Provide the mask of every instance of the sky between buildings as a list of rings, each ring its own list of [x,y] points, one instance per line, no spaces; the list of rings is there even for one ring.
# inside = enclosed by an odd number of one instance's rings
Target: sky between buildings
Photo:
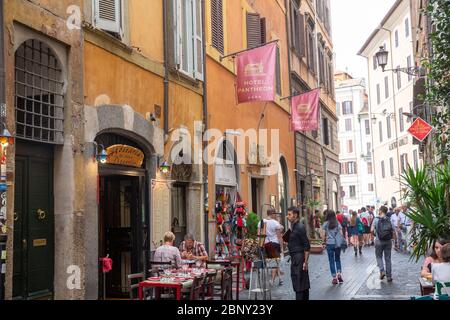
[[[367,81],[367,60],[357,55],[358,52],[373,31],[380,23],[396,0],[331,0],[331,7],[332,33],[335,57],[336,65],[336,70],[342,71],[346,71],[355,78],[365,77]]]

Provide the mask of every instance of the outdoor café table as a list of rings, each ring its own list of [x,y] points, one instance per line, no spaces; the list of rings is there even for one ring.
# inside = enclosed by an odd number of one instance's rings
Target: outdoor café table
[[[139,296],[139,300],[143,300],[143,287],[150,288],[154,288],[158,289],[165,288],[172,288],[176,290],[176,300],[181,300],[181,289],[191,287],[194,281],[190,278],[184,278],[187,280],[177,280],[174,276],[174,280],[170,282],[161,281],[161,277],[157,277],[153,278],[146,280],[139,283],[139,288],[138,292]]]
[[[240,284],[240,270],[241,262],[239,261],[233,261],[226,259],[224,260],[208,260],[207,263],[208,267],[215,269],[222,269],[225,267],[231,266],[236,269],[236,287],[232,289],[236,291],[236,300],[239,300]]]
[[[419,276],[419,281],[420,285],[421,295],[424,296],[431,294],[433,294],[435,291],[435,287],[432,282],[424,278],[420,277]]]

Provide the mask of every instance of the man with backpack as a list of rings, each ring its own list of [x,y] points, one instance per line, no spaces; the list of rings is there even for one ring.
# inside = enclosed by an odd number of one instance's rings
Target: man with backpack
[[[374,221],[372,225],[372,232],[375,238],[375,250],[377,262],[380,272],[380,279],[383,280],[387,275],[387,281],[392,283],[392,266],[391,262],[392,242],[394,235],[395,228],[390,220],[386,215],[389,209],[385,206],[381,206],[379,210],[379,215]],[[384,261],[383,263],[383,253],[384,255]]]

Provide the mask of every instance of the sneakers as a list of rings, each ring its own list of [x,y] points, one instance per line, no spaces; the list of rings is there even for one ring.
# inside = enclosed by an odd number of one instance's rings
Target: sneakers
[[[340,284],[344,282],[342,276],[339,274],[337,278],[338,278],[339,285]]]
[[[362,246],[360,246],[359,249],[359,253],[361,256],[362,252]]]
[[[383,280],[385,277],[385,272],[381,271],[383,272],[380,272],[380,280]]]
[[[337,285],[338,284],[338,280],[335,278],[333,278],[332,283],[333,285]]]
[[[282,286],[284,283],[284,281],[280,279],[279,282],[279,286]]]
[[[393,278],[392,277],[388,277],[387,280],[388,282],[392,282],[393,280]]]

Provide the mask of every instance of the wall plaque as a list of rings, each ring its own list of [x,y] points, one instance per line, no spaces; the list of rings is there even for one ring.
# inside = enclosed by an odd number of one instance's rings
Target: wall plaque
[[[110,164],[120,165],[141,168],[144,158],[144,153],[140,150],[136,148],[130,146],[124,145],[114,145],[107,148],[106,153],[107,151],[107,163]]]
[[[42,247],[47,245],[47,239],[34,239],[33,242],[33,247]]]

